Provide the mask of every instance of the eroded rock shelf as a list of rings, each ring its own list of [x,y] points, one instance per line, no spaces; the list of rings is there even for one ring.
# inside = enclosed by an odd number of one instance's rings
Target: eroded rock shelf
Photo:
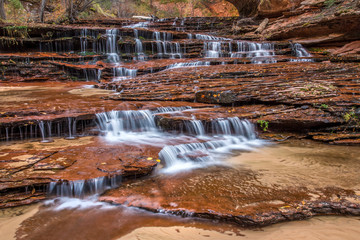
[[[338,5],[327,8],[306,0],[303,4],[283,9],[281,13],[264,11],[257,18],[206,18],[162,19],[147,22],[138,20],[84,20],[68,26],[43,24],[22,28],[27,33],[10,36],[6,23],[0,26],[1,49],[0,112],[0,209],[37,202],[55,196],[84,197],[90,194],[102,194],[101,201],[138,207],[151,211],[234,222],[242,226],[262,226],[282,221],[308,218],[315,215],[334,214],[360,215],[359,180],[351,170],[359,165],[358,145],[360,141],[360,99],[359,36],[359,7],[349,8],[354,1],[343,1],[344,11],[339,13]],[[288,150],[293,143],[306,144],[306,153],[301,161],[306,160],[312,147],[322,155],[330,144],[353,157],[351,161],[325,163],[317,155],[309,166],[325,164],[331,176],[335,176],[334,164],[343,170],[341,177],[352,179],[353,186],[336,183],[318,184],[301,179],[295,174],[283,179],[283,185],[268,176],[264,169],[238,164],[233,168],[218,162],[238,153],[240,157],[257,148],[272,143],[282,142],[287,150],[305,154],[302,150]],[[191,172],[166,175],[180,165],[196,169]],[[262,15],[271,19],[259,31],[259,26],[263,21]],[[344,153],[338,159],[351,159]],[[319,182],[326,182],[324,172]],[[292,158],[284,155],[284,162]]]

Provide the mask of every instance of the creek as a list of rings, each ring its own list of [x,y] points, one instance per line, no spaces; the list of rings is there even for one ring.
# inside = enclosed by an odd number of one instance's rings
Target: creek
[[[24,41],[20,47],[25,53],[1,53],[11,70],[4,74],[7,80],[0,83],[0,100],[6,104],[1,108],[0,151],[1,208],[0,229],[10,228],[6,235],[18,239],[226,239],[270,239],[288,237],[314,239],[330,239],[325,229],[330,227],[335,239],[357,239],[359,222],[356,217],[312,217],[324,215],[360,215],[360,179],[358,175],[360,150],[355,146],[337,146],[312,141],[325,139],[328,143],[357,138],[355,132],[343,138],[342,131],[350,129],[336,111],[352,100],[338,96],[340,85],[347,89],[342,92],[355,96],[349,89],[354,85],[352,77],[360,71],[351,63],[331,63],[311,53],[299,43],[239,40],[226,36],[216,36],[206,29],[180,28],[173,19],[161,19],[154,22],[141,22],[118,26],[74,26],[54,29],[54,33],[50,39],[32,36],[32,41]],[[336,98],[340,103],[332,108],[319,100]],[[29,213],[20,206],[38,202]],[[351,234],[341,234],[342,229],[350,230]],[[278,223],[302,219],[304,222]],[[358,125],[350,126],[356,131]]]

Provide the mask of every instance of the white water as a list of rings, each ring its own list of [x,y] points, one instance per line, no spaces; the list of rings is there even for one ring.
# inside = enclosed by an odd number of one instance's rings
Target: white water
[[[118,30],[116,29],[108,29],[110,30],[106,30],[106,38],[107,36],[106,45],[106,52],[108,56],[108,61],[112,63],[118,63],[120,62],[120,58],[118,54],[117,43]]]
[[[140,22],[138,23],[125,26],[122,27],[124,28],[147,28],[147,27],[149,24],[149,22]]]
[[[219,58],[224,56],[223,53],[223,51],[225,51],[222,47],[222,42],[204,42],[204,48],[205,58]]]
[[[184,50],[181,47],[180,43],[176,42],[164,41],[158,41],[157,39],[156,43],[153,44],[153,54],[156,54],[158,58],[163,58],[165,57],[173,59],[178,58],[182,58]]]
[[[160,159],[165,162],[166,168],[161,171],[165,173],[175,173],[179,171],[196,168],[200,168],[215,164],[223,164],[222,159],[230,154],[235,150],[252,150],[256,147],[262,146],[265,142],[256,138],[255,128],[248,120],[241,120],[236,117],[225,119],[216,119],[211,122],[210,126],[210,130],[206,130],[207,128],[202,122],[196,119],[186,122],[185,126],[188,133],[196,135],[200,141],[191,143],[171,146],[166,146],[160,151],[159,156]]]
[[[185,124],[186,132],[190,134],[193,134],[199,136],[203,136],[205,135],[205,131],[204,126],[200,120],[198,120],[194,119],[194,120],[187,121]]]
[[[208,141],[185,144],[166,146],[160,151],[159,158],[165,163],[165,167],[160,171],[163,173],[167,173],[171,174],[192,169],[206,167],[212,165],[224,165],[223,159],[228,156],[234,151],[252,151],[257,147],[264,146],[264,141],[256,139],[250,140],[242,137],[230,136],[224,136],[223,138],[203,138],[204,140],[208,139]]]
[[[90,196],[90,197],[83,199],[76,198],[62,197],[44,201],[44,206],[48,207],[52,207],[49,209],[53,211],[72,210],[76,210],[95,209],[100,209],[104,210],[109,209],[113,209],[117,207],[115,206],[107,203],[101,202],[98,201],[97,196]]]
[[[184,133],[192,136],[184,138],[184,135],[176,135],[163,132],[156,124],[155,118],[156,114],[167,112],[176,113],[182,115],[181,111],[188,111],[188,109],[180,108],[160,108],[154,111],[145,110],[135,111],[114,111],[97,114],[98,125],[100,130],[104,134],[107,141],[114,142],[132,142],[135,144],[144,144],[162,147],[159,156],[166,166],[161,172],[172,173],[183,170],[203,167],[215,164],[221,164],[221,160],[235,150],[251,150],[264,144],[264,141],[257,139],[254,126],[248,120],[241,120],[236,117],[223,119],[223,118],[213,120],[205,125],[202,121],[195,119],[184,121]],[[167,145],[172,143],[176,145]]]
[[[195,34],[195,39],[200,40],[218,40],[216,41],[223,40],[230,40],[232,39],[220,37],[211,36],[211,35]],[[188,33],[188,38],[191,39],[193,39],[193,35],[189,34]]]
[[[275,54],[274,44],[270,43],[261,43],[242,41],[235,41],[237,42],[229,41],[206,41],[203,46],[204,58],[219,58],[223,57],[240,58],[250,58],[252,63],[256,64],[267,63],[274,63],[277,61],[272,57],[276,55]],[[233,46],[235,42],[237,47],[236,51],[234,51]]]
[[[130,69],[122,67],[118,67],[113,69],[114,73],[114,77],[116,77],[112,80],[115,81],[121,80],[127,78],[133,78],[137,76],[137,69]]]
[[[172,64],[168,66],[167,65],[167,69],[181,68],[190,67],[206,66],[210,66],[210,61],[197,61],[195,62],[185,62]]]
[[[63,197],[70,197],[83,198],[86,196],[103,193],[105,190],[117,187],[120,185],[122,179],[120,174],[119,176],[115,175],[115,176],[108,177],[108,176],[90,179],[84,180],[70,181],[66,181],[50,182],[48,189],[48,194]]]
[[[292,59],[289,61],[294,62],[314,62],[314,60],[307,57],[312,57],[312,56],[301,44],[297,43],[293,44],[291,44],[291,46],[293,53],[297,58],[298,59]]]

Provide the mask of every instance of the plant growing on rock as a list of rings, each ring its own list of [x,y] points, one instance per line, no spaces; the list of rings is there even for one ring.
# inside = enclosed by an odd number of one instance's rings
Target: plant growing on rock
[[[332,7],[335,3],[335,0],[327,0],[324,2],[324,6],[327,8],[328,8]]]
[[[27,26],[8,26],[4,28],[7,34],[10,38],[20,38],[25,39],[30,38],[29,34],[28,33],[29,31]]]
[[[256,122],[260,124],[260,126],[265,133],[267,131],[269,126],[269,122],[264,120],[259,120]]]
[[[359,115],[358,117],[355,112],[355,108],[352,108],[350,111],[346,112],[343,116],[344,120],[348,123],[357,123],[355,124],[360,125]]]

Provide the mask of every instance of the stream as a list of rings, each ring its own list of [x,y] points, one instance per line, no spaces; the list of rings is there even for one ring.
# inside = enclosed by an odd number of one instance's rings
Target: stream
[[[141,22],[119,26],[76,26],[60,28],[54,27],[54,38],[42,39],[34,34],[32,43],[26,41],[21,46],[23,53],[3,54],[3,59],[16,59],[18,68],[37,72],[32,79],[25,81],[27,74],[17,69],[6,74],[8,80],[0,83],[1,114],[0,135],[0,232],[5,239],[261,239],[357,239],[360,234],[360,178],[358,172],[360,165],[360,150],[358,146],[340,145],[358,138],[355,108],[347,109],[355,95],[349,90],[354,84],[350,76],[360,73],[355,63],[333,63],[312,54],[301,43],[240,40],[225,36],[215,36],[210,32],[183,27],[180,31],[172,19],[161,19],[154,22]],[[339,105],[327,106],[325,100],[338,101]],[[347,115],[340,115],[335,111],[347,111]]]

